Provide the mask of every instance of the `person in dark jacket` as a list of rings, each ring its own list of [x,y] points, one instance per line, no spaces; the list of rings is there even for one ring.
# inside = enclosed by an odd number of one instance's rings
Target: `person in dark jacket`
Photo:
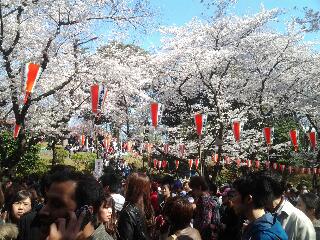
[[[119,236],[118,240],[146,240],[151,239],[152,229],[154,225],[154,215],[150,199],[150,182],[148,177],[144,174],[137,173],[133,173],[128,177],[126,185],[126,192],[125,197],[126,201],[122,210],[121,210],[118,222],[118,232]]]
[[[287,240],[288,236],[282,227],[279,221],[270,213],[265,212],[264,208],[268,202],[272,197],[270,190],[271,188],[266,180],[265,182],[264,179],[259,177],[258,173],[252,173],[244,177],[240,178],[235,181],[233,185],[236,191],[236,193],[233,199],[233,207],[236,214],[240,216],[242,215],[246,217],[248,221],[248,225],[244,229],[242,240]]]

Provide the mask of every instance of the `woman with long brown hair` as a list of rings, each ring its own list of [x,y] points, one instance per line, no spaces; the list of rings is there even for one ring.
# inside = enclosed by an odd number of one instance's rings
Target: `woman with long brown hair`
[[[125,203],[119,217],[118,226],[119,240],[145,240],[150,239],[151,230],[154,225],[154,215],[150,199],[150,181],[148,177],[144,174],[134,173],[128,177],[126,184]]]
[[[98,216],[98,221],[105,225],[105,229],[109,235],[113,237],[115,239],[117,239],[117,231],[116,224],[117,218],[115,210],[115,202],[112,197],[111,195],[106,195],[99,209]]]

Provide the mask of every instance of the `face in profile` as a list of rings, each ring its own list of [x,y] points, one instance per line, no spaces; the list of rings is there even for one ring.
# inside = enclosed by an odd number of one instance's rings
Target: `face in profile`
[[[98,214],[99,214],[99,218],[100,222],[105,223],[109,222],[111,220],[113,212],[112,207],[107,205],[107,203],[106,205],[105,203],[100,206]]]
[[[30,197],[28,197],[26,198],[21,200],[13,203],[12,206],[12,216],[16,222],[17,221],[21,218],[21,216],[24,214],[30,211],[31,211],[31,201]]]
[[[244,215],[245,211],[245,206],[243,202],[242,197],[238,191],[235,191],[235,196],[231,199],[230,199],[232,202],[232,206],[236,214],[240,216],[243,215]]]
[[[162,193],[164,197],[170,197],[170,190],[168,185],[163,185],[162,188]]]

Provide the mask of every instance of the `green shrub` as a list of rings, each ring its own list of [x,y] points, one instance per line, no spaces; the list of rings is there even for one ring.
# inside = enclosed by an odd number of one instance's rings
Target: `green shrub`
[[[72,159],[77,170],[93,171],[94,169],[94,165],[96,157],[96,154],[94,153],[83,152],[79,152],[72,155],[71,158]]]
[[[55,163],[58,164],[64,164],[65,160],[69,155],[69,152],[66,150],[61,146],[57,146],[56,149],[56,159]]]

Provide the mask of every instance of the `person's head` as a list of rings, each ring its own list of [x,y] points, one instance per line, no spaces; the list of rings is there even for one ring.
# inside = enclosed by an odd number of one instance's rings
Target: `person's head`
[[[99,209],[98,216],[99,221],[103,223],[107,223],[107,222],[111,221],[111,220],[115,215],[115,203],[112,197],[112,196],[108,195],[110,196],[105,196],[105,197]]]
[[[171,196],[171,189],[169,184],[164,184],[164,186],[163,184],[161,188],[162,194],[164,197],[165,198],[167,198]]]
[[[189,185],[192,190],[192,195],[196,197],[198,197],[202,195],[204,191],[205,192],[208,191],[208,186],[205,180],[202,176],[195,176],[191,177]]]
[[[121,182],[121,177],[112,170],[110,170],[100,177],[100,182],[102,185],[106,194],[120,193],[119,192],[120,190],[122,185]]]
[[[44,207],[40,210],[41,220],[46,224],[50,224],[58,218],[64,218],[68,219],[70,215],[70,212],[78,212],[83,211],[82,208],[88,208],[89,212],[85,218],[84,224],[92,222],[100,207],[104,197],[101,185],[97,182],[93,176],[73,171],[67,172],[55,172],[50,177],[50,185],[47,192],[47,201]]]
[[[168,221],[170,225],[174,232],[175,231],[180,230],[185,228],[188,227],[193,216],[193,209],[192,204],[189,203],[188,200],[178,196],[170,198],[169,198],[164,207],[164,208],[163,212],[165,217]]]
[[[232,206],[233,208],[233,200],[236,196],[237,194],[235,190],[233,189],[231,189],[231,190],[227,192],[227,196],[228,200],[226,204],[227,206],[231,208]]]
[[[184,183],[183,181],[183,190],[187,192],[190,192],[192,190],[189,185],[189,181],[185,181]]]
[[[244,177],[238,179],[232,184],[236,192],[235,196],[232,200],[234,209],[237,215],[242,215],[247,216],[252,210],[259,209],[264,209],[267,204],[272,198],[272,193],[270,184],[265,177],[256,173],[252,173]]]
[[[306,214],[311,220],[314,220],[316,218],[315,213],[319,200],[318,196],[316,194],[310,193],[306,193],[299,196],[296,207]]]
[[[8,211],[9,217],[10,220],[15,223],[19,221],[22,215],[32,210],[32,196],[30,192],[26,190],[21,190],[9,196],[6,203],[6,207]]]
[[[147,175],[140,173],[132,173],[128,178],[126,182],[126,189],[125,198],[126,202],[125,205],[130,204],[136,205],[138,207],[142,210],[144,209],[144,212],[147,217],[147,218],[151,218],[153,213],[150,200],[150,181]]]

